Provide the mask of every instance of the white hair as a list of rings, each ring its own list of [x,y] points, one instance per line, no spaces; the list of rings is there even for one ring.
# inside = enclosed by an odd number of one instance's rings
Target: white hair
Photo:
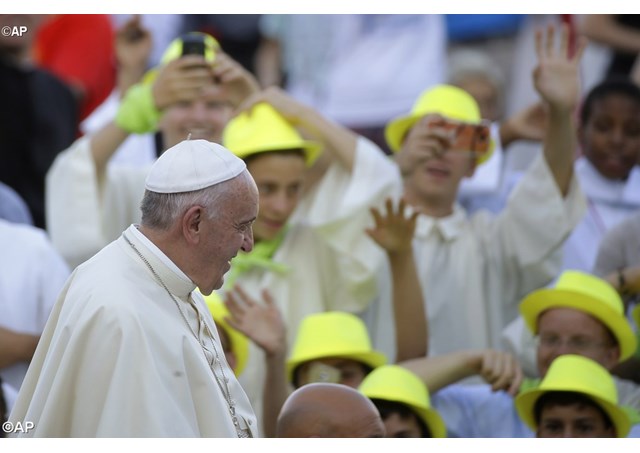
[[[156,229],[167,230],[190,208],[198,205],[207,208],[208,217],[213,218],[220,213],[220,206],[223,200],[229,197],[230,193],[247,188],[251,177],[246,168],[242,173],[231,179],[200,190],[178,193],[159,193],[146,190],[141,204],[142,218],[142,225]]]

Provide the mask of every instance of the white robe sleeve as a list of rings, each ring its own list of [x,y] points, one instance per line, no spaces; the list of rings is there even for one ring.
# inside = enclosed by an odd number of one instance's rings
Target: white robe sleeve
[[[54,245],[72,268],[85,261],[114,239],[131,224],[140,220],[139,206],[144,190],[144,179],[148,169],[109,166],[103,187],[99,186],[91,150],[89,137],[83,137],[75,142],[71,147],[59,154],[47,174],[46,183],[46,210],[48,230]]]
[[[344,285],[345,291],[351,297],[334,299],[335,306],[328,308],[361,312],[377,293],[376,272],[386,258],[383,250],[368,237],[364,229],[374,226],[370,208],[374,206],[382,208],[387,197],[399,199],[402,188],[401,177],[397,167],[383,152],[367,139],[359,138],[357,144],[353,170],[350,174],[344,167],[336,163],[332,165],[317,186],[301,204],[296,215],[314,229],[338,257],[338,267],[334,270],[339,280],[336,284]],[[356,301],[356,306],[345,305],[347,300]]]
[[[568,193],[563,197],[543,156],[539,156],[532,164],[512,193],[504,210],[492,222],[484,212],[473,217],[475,231],[482,237],[482,245],[486,250],[491,270],[500,269],[504,300],[519,300],[531,291],[546,285],[559,274],[561,269],[562,249],[564,242],[581,219],[586,209],[586,201],[576,178],[572,179]]]

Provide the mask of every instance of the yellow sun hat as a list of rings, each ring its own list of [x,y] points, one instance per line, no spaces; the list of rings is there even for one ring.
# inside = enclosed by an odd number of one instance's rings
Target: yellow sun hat
[[[245,335],[234,328],[225,321],[225,318],[229,316],[229,312],[227,308],[224,304],[219,294],[213,292],[208,296],[204,296],[206,304],[209,309],[216,324],[225,330],[231,344],[231,348],[236,358],[236,365],[233,371],[236,376],[240,376],[247,364],[249,353],[249,340]]]
[[[161,66],[179,58],[183,55],[184,41],[194,37],[201,38],[204,45],[204,57],[207,62],[211,63],[215,61],[216,53],[221,50],[219,43],[214,37],[208,34],[199,32],[189,32],[173,40],[167,47],[160,60],[160,64]],[[158,68],[156,67],[146,72],[142,80],[143,84],[151,84],[157,76],[158,72]]]
[[[609,371],[594,361],[582,356],[568,354],[559,356],[551,364],[547,373],[538,387],[523,392],[516,397],[515,404],[519,417],[535,432],[537,428],[534,411],[537,400],[548,392],[573,392],[580,393],[588,397],[601,408],[609,417],[615,427],[617,437],[624,438],[629,432],[631,424],[629,417],[618,405],[618,397],[615,383]]]
[[[520,311],[528,328],[537,335],[537,319],[546,310],[553,308],[567,307],[587,313],[603,323],[611,332],[618,342],[621,354],[620,361],[624,360],[632,355],[636,349],[636,339],[632,329],[624,314],[623,302],[615,289],[605,281],[595,276],[582,272],[569,270],[562,273],[553,288],[546,288],[535,291],[526,296],[520,305]]]
[[[250,110],[242,112],[228,123],[223,132],[223,144],[237,156],[243,159],[255,154],[273,151],[279,151],[295,149],[300,149],[304,152],[306,165],[311,166],[320,154],[322,147],[319,143],[304,140],[292,125],[278,112],[269,104],[264,102],[255,105]]]
[[[292,351],[287,363],[287,373],[289,381],[292,382],[295,369],[303,363],[313,360],[327,358],[340,358],[349,359],[366,364],[372,368],[376,368],[387,362],[385,355],[372,349],[369,336],[364,322],[355,315],[345,312],[334,311],[314,314],[305,317],[300,324]]]
[[[367,375],[359,387],[359,391],[371,399],[377,399],[404,404],[417,414],[424,422],[434,438],[446,438],[446,427],[439,413],[431,407],[429,393],[427,387],[414,373],[400,366],[394,365],[385,365],[377,368]]]
[[[482,120],[478,104],[472,96],[460,88],[450,85],[442,84],[423,91],[415,103],[410,114],[399,117],[389,122],[385,129],[385,138],[391,150],[395,152],[399,151],[405,136],[411,127],[423,117],[429,114],[438,114],[449,119],[472,124],[480,124]],[[491,155],[496,143],[491,139],[489,151],[478,158],[478,164],[486,162]]]

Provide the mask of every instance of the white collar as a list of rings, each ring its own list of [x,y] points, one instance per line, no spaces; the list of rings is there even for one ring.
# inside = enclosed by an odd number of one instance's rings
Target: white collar
[[[122,234],[127,238],[136,246],[138,251],[148,260],[152,268],[156,271],[172,293],[180,297],[186,297],[197,287],[190,278],[174,263],[151,241],[138,229],[138,225],[133,224]]]

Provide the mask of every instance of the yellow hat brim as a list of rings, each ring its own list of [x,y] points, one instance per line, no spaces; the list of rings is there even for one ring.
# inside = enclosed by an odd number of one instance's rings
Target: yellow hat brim
[[[252,149],[233,149],[234,154],[240,158],[245,159],[251,156],[263,153],[296,149],[300,149],[303,151],[305,159],[305,164],[307,167],[311,167],[319,157],[323,149],[322,145],[316,142],[303,140],[301,141],[283,142],[273,143],[268,146]]]

